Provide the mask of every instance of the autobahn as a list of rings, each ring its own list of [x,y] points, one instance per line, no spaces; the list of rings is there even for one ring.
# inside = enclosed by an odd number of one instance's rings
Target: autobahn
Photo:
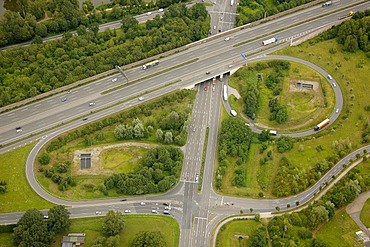
[[[107,208],[114,207],[121,209],[128,207],[132,207],[134,211],[132,212],[141,212],[145,210],[146,213],[151,208],[156,206],[155,201],[165,200],[163,201],[172,200],[175,206],[182,207],[183,213],[186,207],[180,202],[185,202],[188,198],[194,199],[196,203],[189,203],[191,208],[198,203],[199,207],[199,212],[197,218],[198,221],[195,225],[200,227],[189,232],[196,238],[198,242],[191,244],[207,243],[206,238],[210,228],[209,226],[207,231],[201,231],[204,226],[203,220],[206,219],[214,223],[208,216],[210,213],[218,215],[225,215],[239,213],[240,208],[248,211],[250,207],[254,208],[254,212],[267,212],[273,211],[277,205],[281,205],[281,209],[284,209],[284,204],[286,208],[287,198],[276,200],[258,200],[234,198],[222,197],[216,194],[212,190],[212,186],[210,186],[212,178],[212,168],[209,164],[213,164],[211,156],[206,155],[205,174],[209,174],[203,179],[203,191],[200,197],[194,193],[194,188],[197,188],[197,184],[184,181],[180,182],[178,186],[167,194],[157,196],[133,198],[126,202],[121,202],[117,199],[104,200],[88,202],[72,202],[54,201],[57,203],[73,206],[72,210],[76,210],[74,216],[90,216],[94,214],[96,210],[102,210],[103,213]],[[204,74],[204,68],[198,69],[198,73],[194,73],[187,81],[185,80],[165,88],[167,91],[169,87],[171,91],[179,87],[183,87],[190,84],[194,84],[208,78]],[[244,62],[243,61],[226,59],[224,61],[218,62],[211,70],[212,72],[211,76],[223,73],[228,70],[227,65],[231,62],[236,64],[237,63]],[[40,142],[41,144],[45,142],[54,135],[56,135],[76,126],[84,124],[80,121],[75,121],[59,127],[59,129],[51,131],[56,133],[47,134]],[[317,189],[318,188],[312,188],[307,193],[309,194],[302,195],[302,201],[310,199]],[[117,110],[117,108],[129,107],[131,105],[138,103],[136,98],[130,100],[122,105],[111,111]],[[194,173],[200,168],[198,162],[193,170],[188,170],[190,175],[190,180],[194,179]],[[199,102],[208,101],[213,103],[208,106],[218,105],[210,100],[214,98],[210,96],[206,96],[201,98]],[[234,203],[233,207],[220,206],[220,201],[233,201]],[[91,115],[88,120],[93,120],[103,116],[108,113],[98,113]],[[202,114],[198,114],[193,116],[194,123],[199,124],[198,120]],[[198,138],[202,138],[203,135],[202,130],[195,130],[194,136],[199,134]],[[182,195],[185,185],[189,184],[189,189],[186,195],[184,193],[185,199]],[[140,200],[148,200],[147,206],[137,205]],[[153,94],[152,98],[161,91],[166,91],[163,89],[150,93],[149,95]],[[173,215],[177,219],[181,217],[181,210]],[[207,185],[209,189],[209,196],[207,200],[206,192],[204,190]],[[214,55],[214,54],[207,59],[213,60],[221,55]],[[71,101],[78,105],[78,99],[72,99]],[[89,98],[82,105],[86,104],[93,99]],[[208,151],[213,149],[208,144],[207,149],[207,155]],[[81,89],[77,89],[73,91],[78,94]],[[289,200],[293,202],[297,200],[297,197]],[[190,152],[196,153],[196,149],[190,147],[193,151]],[[184,171],[186,171],[187,166],[184,162]],[[240,48],[235,48],[236,50],[231,49],[234,53]],[[8,214],[12,216],[14,221],[16,215]],[[180,222],[182,226],[189,223]],[[182,233],[181,240],[184,240],[184,234]],[[225,44],[225,41],[221,40],[220,44]],[[217,91],[220,95],[221,93],[219,87]],[[69,110],[75,110],[72,105]],[[195,67],[189,66],[189,68],[193,68],[197,71]],[[189,145],[194,145],[196,139],[193,139],[194,143]],[[342,166],[344,165],[338,163],[338,167]],[[136,93],[140,94],[142,90],[140,90]],[[236,36],[231,39],[237,40]],[[185,215],[192,215],[192,213],[188,213]],[[238,56],[238,54],[233,54],[233,56]],[[36,149],[32,151],[36,154]],[[247,51],[252,53],[253,50]],[[59,104],[55,104],[57,108]],[[212,113],[209,117],[213,117]],[[202,145],[200,149],[204,149]],[[182,221],[186,221],[185,217]],[[189,245],[181,245],[185,247]],[[27,113],[27,110],[22,112]],[[214,121],[209,121],[213,124]],[[215,131],[215,126],[212,130]],[[200,142],[197,147],[200,147]],[[204,210],[208,207],[209,210]],[[193,246],[200,246],[198,245],[190,245]],[[211,44],[216,43],[212,41]],[[210,126],[210,133],[212,132]],[[192,132],[190,128],[189,133]],[[335,172],[338,170],[331,170]],[[136,89],[129,89],[135,91],[135,90]],[[217,99],[220,100],[221,96]],[[253,46],[253,40],[251,46]],[[127,98],[131,98],[128,95]],[[204,103],[203,106],[207,106]],[[0,121],[4,121],[1,118]],[[189,140],[193,140],[190,137]],[[342,162],[348,162],[347,160]],[[207,221],[206,223],[206,229],[207,227]],[[149,99],[150,97],[145,96]],[[206,196],[202,197],[203,194]],[[211,113],[213,108],[211,108]],[[28,170],[29,165],[27,165]],[[82,94],[83,90],[81,90]],[[31,162],[32,158],[30,158]]]

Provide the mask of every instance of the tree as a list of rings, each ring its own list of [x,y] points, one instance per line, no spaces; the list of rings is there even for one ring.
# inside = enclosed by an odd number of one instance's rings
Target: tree
[[[109,235],[107,236],[112,236],[116,235],[123,229],[124,225],[124,221],[122,217],[122,213],[117,211],[118,212],[112,211],[114,210],[109,210],[105,218],[103,225],[103,230],[104,234]]]
[[[162,142],[164,138],[164,134],[162,130],[161,129],[157,129],[156,133],[156,137],[157,141]]]
[[[165,143],[170,144],[173,142],[173,137],[172,132],[168,131],[169,132],[166,132],[164,139]]]
[[[50,155],[48,153],[44,153],[40,155],[38,159],[39,163],[43,165],[45,165],[49,164],[50,160]]]
[[[130,27],[131,28],[134,30],[137,28],[139,23],[138,22],[135,17],[129,14],[125,14],[122,18],[122,25],[121,27],[126,33]]]
[[[314,229],[320,225],[321,224],[328,221],[329,219],[329,213],[324,206],[316,206],[311,209],[310,215],[309,220],[310,218],[310,224],[313,229]]]
[[[142,231],[137,234],[136,235],[133,241],[131,242],[130,247],[144,247],[142,246],[149,247],[156,247],[160,246],[163,247],[167,246],[167,245],[162,235],[159,231],[155,232],[146,232]]]
[[[48,217],[47,225],[49,230],[55,234],[60,233],[68,229],[71,223],[69,218],[70,212],[63,206],[61,204],[50,209],[48,213],[49,219]]]
[[[21,217],[13,231],[13,241],[16,246],[47,246],[50,242],[53,236],[48,230],[46,222],[43,218],[43,214],[36,209],[32,209],[25,212],[25,214]]]
[[[285,136],[281,136],[283,137],[278,138],[276,142],[277,144],[277,148],[279,152],[279,153],[283,153],[292,149],[293,147],[293,138]]]
[[[260,226],[259,229],[258,227],[252,238],[251,246],[254,247],[265,247],[269,246],[268,243],[267,235],[266,230],[264,226]]]

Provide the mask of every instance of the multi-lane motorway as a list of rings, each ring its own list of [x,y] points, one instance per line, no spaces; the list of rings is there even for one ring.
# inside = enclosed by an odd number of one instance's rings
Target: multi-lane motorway
[[[224,216],[239,213],[241,209],[247,212],[251,207],[256,212],[272,212],[277,205],[283,210],[297,201],[306,202],[317,192],[324,181],[329,181],[334,174],[338,174],[343,168],[343,164],[354,158],[356,151],[341,161],[312,188],[296,196],[277,200],[259,200],[225,197],[216,194],[212,189],[214,156],[216,148],[221,100],[222,82],[218,81],[213,92],[210,82],[201,82],[229,71],[231,63],[234,68],[245,63],[240,57],[240,52],[247,55],[261,50],[261,41],[267,37],[275,36],[283,40],[333,22],[349,11],[345,9],[331,15],[327,12],[348,5],[350,1],[342,1],[329,10],[316,7],[255,27],[234,32],[226,42],[223,37],[192,47],[185,51],[161,60],[160,65],[145,71],[136,68],[125,72],[131,82],[149,75],[153,76],[107,94],[100,94],[105,90],[128,82],[120,75],[103,79],[91,84],[77,88],[68,93],[57,95],[0,115],[0,143],[4,144],[24,138],[28,141],[40,138],[39,142],[31,152],[27,162],[27,177],[33,189],[43,197],[55,203],[71,206],[72,217],[81,217],[95,215],[96,211],[104,213],[109,209],[126,210],[141,213],[151,213],[152,209],[163,211],[163,202],[171,201],[173,207],[172,214],[179,222],[181,227],[180,246],[208,246],[210,242],[210,233],[214,225]],[[163,195],[134,198],[129,198],[127,202],[116,199],[83,202],[71,202],[52,197],[42,190],[33,177],[32,164],[38,149],[51,138],[70,129],[139,103],[137,97],[145,92],[153,90],[144,96],[146,100],[177,89],[187,87],[199,83],[199,92],[194,104],[187,143],[185,147],[185,159],[180,183],[171,191]],[[202,182],[202,193],[197,193],[203,146],[207,141],[207,149]],[[22,213],[0,215],[0,223],[8,223],[17,221]],[[195,58],[198,60],[154,76],[158,72]],[[66,124],[30,138],[29,133],[37,133],[63,122]],[[350,9],[357,10],[368,8],[370,4],[368,2]],[[95,110],[123,101],[118,105],[96,113]],[[1,153],[20,144],[16,144],[0,149]],[[15,126],[23,126],[23,132],[15,133]],[[370,145],[357,151],[362,154],[364,149],[370,150]],[[316,20],[312,18],[324,13],[328,13]],[[288,27],[293,23],[305,22],[296,26]],[[207,126],[209,140],[205,140]],[[82,121],[84,115],[88,115],[88,120]],[[146,201],[146,205],[140,205],[139,201]],[[204,71],[210,71],[211,75],[206,75]],[[89,102],[94,102],[95,106],[89,106]],[[274,30],[283,30],[273,34]],[[68,98],[63,103],[61,98]],[[249,43],[239,44],[247,40]],[[203,89],[208,85],[208,91]],[[116,83],[111,80],[117,78]],[[227,201],[231,205],[224,205]],[[76,118],[77,120],[65,123]],[[160,90],[154,90],[162,86]]]

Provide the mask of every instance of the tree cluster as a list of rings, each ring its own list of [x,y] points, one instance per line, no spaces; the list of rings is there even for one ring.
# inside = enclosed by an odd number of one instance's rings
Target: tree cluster
[[[122,213],[118,211],[109,210],[106,216],[105,217],[103,225],[103,233],[106,235],[110,236],[114,236],[118,234],[123,229],[124,225],[124,220],[122,216]]]
[[[283,137],[279,137],[276,141],[277,147],[279,153],[283,153],[292,149],[294,144],[294,139],[291,137],[285,136],[281,136]]]
[[[34,96],[114,68],[114,66],[128,64],[179,47],[207,36],[209,27],[207,20],[207,12],[203,4],[197,4],[188,9],[182,4],[169,7],[161,18],[157,17],[141,25],[133,25],[123,32],[119,32],[107,30],[99,34],[96,26],[86,31],[86,26],[82,27],[78,36],[66,32],[61,39],[37,45],[32,45],[25,47],[17,47],[13,49],[2,51],[0,57],[0,107]]]
[[[258,83],[252,83],[252,82],[247,84],[247,87],[245,96],[243,98],[245,104],[245,108],[244,113],[245,111],[246,115],[252,119],[255,119],[256,117],[257,112],[259,104],[259,92]]]
[[[155,232],[143,231],[138,233],[137,233],[133,240],[132,241],[129,246],[132,247],[144,247],[142,246],[149,247],[158,247],[156,246],[166,247],[167,245],[165,240],[161,233],[159,231]]]
[[[219,136],[219,148],[218,146],[219,154],[219,166],[217,170],[216,177],[216,188],[220,190],[224,173],[225,174],[229,162],[227,158],[238,157],[237,164],[240,165],[244,163],[247,159],[247,156],[253,134],[250,128],[246,127],[244,121],[238,118],[228,118],[222,122],[221,128]],[[232,182],[233,185],[241,187],[245,186],[245,180],[246,174],[244,168],[240,167],[235,172],[235,176]]]
[[[141,165],[137,166],[132,172],[115,174],[105,179],[104,184],[107,190],[114,189],[120,194],[133,195],[149,194],[167,191],[169,189],[177,182],[181,169],[183,158],[183,154],[181,150],[177,148],[169,146],[161,146],[148,151],[141,161]]]
[[[67,161],[63,163],[55,163],[50,169],[41,167],[39,171],[44,173],[45,178],[50,178],[54,183],[58,185],[58,189],[62,191],[66,191],[70,186],[75,186],[76,184],[75,180],[68,174],[66,173],[70,170],[71,162]]]
[[[280,103],[277,98],[274,98],[269,101],[269,105],[271,116],[270,114],[269,120],[271,121],[275,121],[280,124],[286,122],[288,119],[288,111],[286,106],[280,104]]]
[[[35,209],[29,210],[21,217],[16,226],[13,230],[13,241],[16,246],[48,246],[51,242],[55,235],[64,231],[68,229],[70,225],[69,213],[63,206],[59,205],[54,207],[49,210],[48,215],[48,219],[44,219],[43,214],[39,211]]]

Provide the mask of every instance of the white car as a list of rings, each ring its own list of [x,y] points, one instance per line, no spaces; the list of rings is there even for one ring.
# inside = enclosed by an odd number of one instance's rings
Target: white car
[[[339,108],[337,108],[335,112],[338,113],[339,113]]]
[[[336,85],[333,81],[332,85],[333,83],[333,87],[336,87]]]
[[[129,209],[123,211],[126,213],[131,213],[131,210],[127,210]]]
[[[327,77],[330,81],[331,80],[333,79],[331,75],[329,74],[328,73]]]
[[[165,11],[162,9],[164,8],[160,8],[159,10],[158,8],[158,13]]]
[[[117,80],[117,78],[113,78],[112,81],[112,82],[116,82]]]
[[[43,218],[44,219],[48,219],[49,218],[48,215],[44,215]]]
[[[158,211],[156,210],[151,210],[152,213],[157,214],[158,214]]]
[[[227,67],[232,68],[234,66],[231,64]]]
[[[95,104],[95,102],[91,102],[90,101],[89,106],[94,106]]]
[[[16,127],[16,133],[19,133],[23,131],[22,127]]]
[[[96,215],[101,215],[102,214],[101,211],[96,211]]]
[[[147,204],[145,202],[141,202],[141,203],[139,204],[143,206]]]
[[[227,37],[223,40],[227,41],[230,40],[230,37]]]
[[[170,206],[166,206],[165,209],[166,210],[171,210],[171,207]]]
[[[139,97],[138,99],[139,101],[143,101],[144,99],[144,97]]]
[[[148,16],[152,14],[151,12],[147,12],[147,14]]]

